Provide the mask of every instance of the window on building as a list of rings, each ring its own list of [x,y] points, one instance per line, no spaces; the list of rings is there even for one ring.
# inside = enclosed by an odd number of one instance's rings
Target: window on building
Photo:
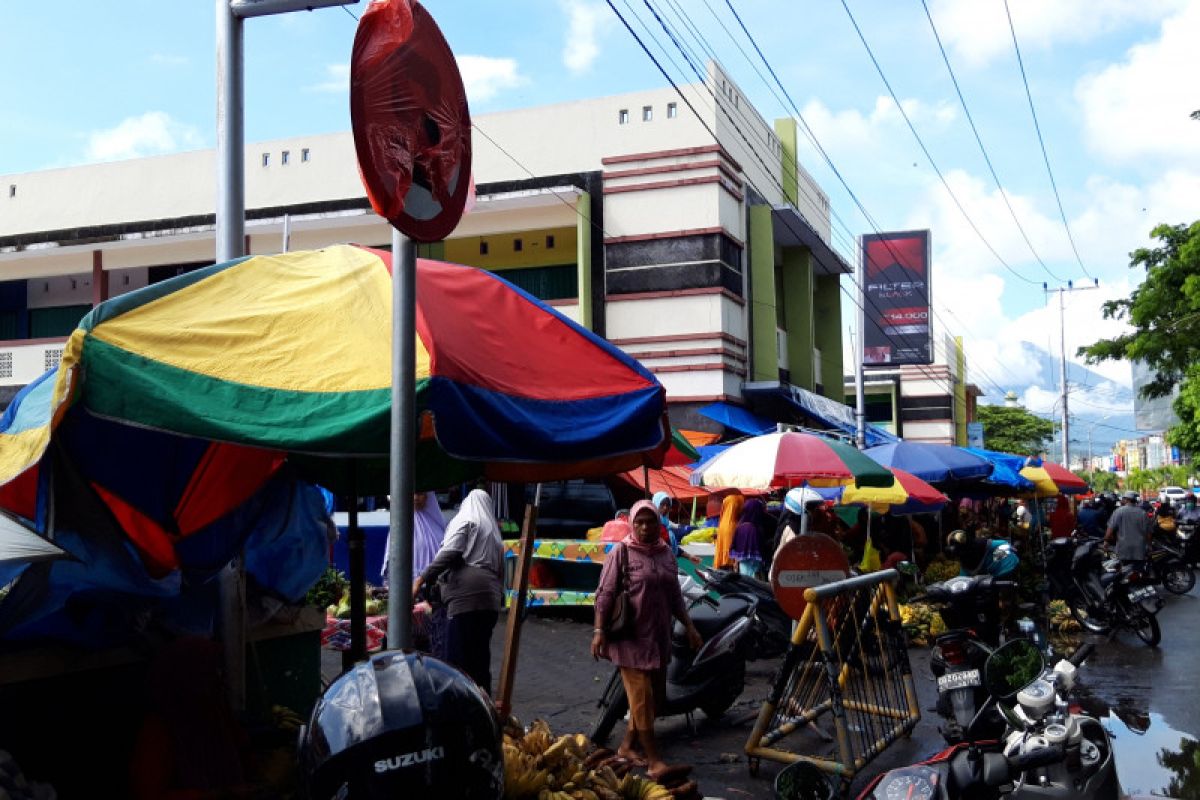
[[[515,238],[513,241],[513,252],[519,252],[523,251],[523,240],[520,238]]]
[[[509,282],[541,300],[573,299],[578,297],[578,272],[575,263],[557,266],[509,269],[498,273]]]
[[[301,153],[301,162],[308,162],[310,159],[310,148],[302,148]]]
[[[288,165],[290,158],[290,153],[287,149],[281,152],[281,165]]]
[[[547,249],[553,249],[555,246],[555,235],[547,235],[545,241],[545,245]]]
[[[644,122],[652,121],[653,117],[653,106],[644,106],[642,110],[642,118]]]
[[[621,109],[618,114],[618,118],[619,124],[623,125],[629,123],[629,113],[627,109]]]
[[[262,153],[261,160],[261,167],[268,167],[270,162],[270,153]]]
[[[666,110],[666,114],[667,118],[672,119],[677,117],[678,110],[677,107],[677,103],[671,102],[667,104]]]
[[[481,240],[479,244],[479,253],[482,257],[488,255],[489,249],[488,242]]]

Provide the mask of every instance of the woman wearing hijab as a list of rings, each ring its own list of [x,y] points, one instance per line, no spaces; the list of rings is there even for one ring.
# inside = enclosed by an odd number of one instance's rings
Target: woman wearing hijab
[[[758,578],[763,574],[764,561],[761,549],[762,531],[766,525],[765,505],[761,500],[753,498],[746,500],[731,541],[729,554],[736,563],[740,574]]]
[[[595,623],[591,651],[595,659],[606,658],[619,668],[630,708],[626,734],[616,753],[636,765],[643,763],[636,753],[640,746],[650,778],[660,778],[670,769],[661,758],[654,735],[653,722],[665,696],[666,669],[669,659],[673,619],[685,625],[689,646],[697,650],[703,642],[687,612],[677,578],[677,565],[668,545],[661,539],[659,514],[655,504],[642,500],[631,508],[632,533],[608,553],[605,559],[595,600]],[[635,622],[634,634],[618,641],[608,641],[605,626],[620,591],[626,592]]]
[[[414,580],[423,573],[436,556],[443,542],[446,524],[435,493],[431,492],[414,493],[413,503],[414,513],[413,538],[413,573],[407,580]],[[441,660],[446,660],[446,637],[447,619],[445,606],[440,600],[430,603],[432,609],[429,616],[428,631],[430,652]],[[381,576],[387,585],[391,532],[389,528]]]
[[[475,489],[465,498],[459,511],[446,527],[445,537],[437,554],[413,584],[413,595],[417,594],[425,583],[431,583],[446,575],[442,583],[441,597],[447,611],[446,661],[462,669],[486,691],[491,692],[490,653],[491,636],[502,604],[503,588],[503,546],[499,527],[492,510],[492,500],[484,490]]]
[[[713,567],[717,569],[730,567],[730,550],[736,530],[740,520],[745,500],[742,495],[738,493],[726,497],[722,502],[722,510],[717,532],[713,560]]]
[[[651,503],[653,509],[658,513],[661,533],[664,542],[668,545],[672,555],[676,557],[682,556],[696,564],[700,564],[700,559],[682,550],[680,542],[687,531],[686,526],[678,525],[670,521],[669,514],[673,501],[670,495],[663,490],[654,494]]]

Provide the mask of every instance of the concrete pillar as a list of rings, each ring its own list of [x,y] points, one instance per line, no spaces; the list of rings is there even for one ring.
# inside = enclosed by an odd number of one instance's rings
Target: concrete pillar
[[[749,208],[749,261],[751,297],[747,307],[751,317],[751,368],[749,372],[752,381],[778,381],[778,347],[776,333],[775,249],[771,208],[765,205],[754,205]]]
[[[108,274],[103,268],[103,255],[101,250],[93,250],[92,255],[92,302],[93,308],[109,298]]]
[[[825,396],[842,401],[844,373],[843,362],[840,275],[822,275],[815,278],[813,303],[815,336],[815,346],[822,352],[822,372],[817,381],[823,386]]]
[[[579,311],[581,324],[593,331],[592,254],[591,195],[584,191],[577,197],[576,204],[577,217],[576,256]]]
[[[782,271],[783,283],[781,288],[785,312],[785,321],[787,333],[787,360],[791,384],[813,391],[816,381],[813,352],[815,340],[814,321],[814,289],[811,252],[805,247],[783,247]]]

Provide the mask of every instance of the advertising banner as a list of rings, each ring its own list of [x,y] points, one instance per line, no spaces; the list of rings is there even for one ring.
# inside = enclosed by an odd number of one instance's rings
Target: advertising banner
[[[930,302],[930,231],[923,230],[863,235],[863,306],[865,310],[864,365],[931,364],[933,359]]]

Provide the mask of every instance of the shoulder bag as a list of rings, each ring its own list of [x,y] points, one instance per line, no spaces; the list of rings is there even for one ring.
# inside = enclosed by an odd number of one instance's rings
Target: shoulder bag
[[[619,543],[617,556],[619,560],[617,589],[612,606],[604,625],[606,639],[610,641],[617,641],[633,637],[636,628],[633,604],[629,596],[629,583],[627,545]]]

